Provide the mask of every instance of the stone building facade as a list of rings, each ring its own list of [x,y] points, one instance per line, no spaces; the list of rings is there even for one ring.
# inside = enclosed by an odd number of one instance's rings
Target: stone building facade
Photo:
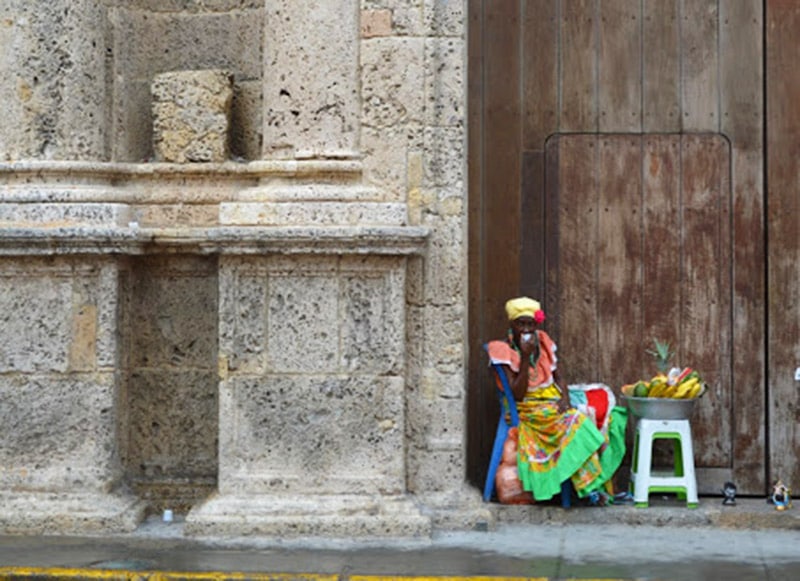
[[[428,535],[433,528],[469,527],[488,518],[475,489],[466,484],[465,391],[466,346],[465,5],[459,0],[0,0],[0,100],[5,118],[0,127],[0,501],[0,529],[4,532],[98,532],[134,529],[148,513],[170,508],[186,514],[186,534]]]

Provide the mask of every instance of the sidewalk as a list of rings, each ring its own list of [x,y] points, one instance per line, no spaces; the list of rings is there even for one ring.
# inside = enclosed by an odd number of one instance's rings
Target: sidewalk
[[[389,577],[472,579],[479,577],[563,579],[567,578],[642,579],[800,579],[800,506],[780,513],[762,499],[739,499],[735,507],[722,507],[720,498],[702,498],[699,508],[690,510],[674,500],[656,501],[646,510],[623,504],[604,508],[576,507],[567,511],[555,506],[513,507],[493,505],[499,522],[494,531],[438,532],[432,538],[372,539],[270,539],[266,538],[196,539],[183,537],[181,518],[168,525],[153,517],[133,533],[98,537],[0,537],[0,579],[256,579],[316,581],[382,581]]]

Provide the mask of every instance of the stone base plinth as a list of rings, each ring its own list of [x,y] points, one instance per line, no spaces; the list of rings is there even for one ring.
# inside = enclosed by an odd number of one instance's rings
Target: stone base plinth
[[[491,505],[482,501],[480,491],[465,484],[446,492],[432,492],[419,494],[415,498],[418,504],[424,508],[422,512],[431,518],[432,525],[435,530],[474,530],[481,531],[494,530],[496,526],[496,517]]]
[[[406,497],[372,497],[357,495],[318,495],[296,496],[251,495],[217,495],[191,511],[186,519],[185,534],[192,536],[242,536],[257,535],[282,538],[303,536],[348,538],[355,537],[428,537],[431,533],[431,520],[421,512],[417,505]]]
[[[5,492],[0,494],[0,534],[49,535],[116,533],[133,531],[144,518],[146,503],[135,497],[125,494],[79,493],[48,493],[44,492],[28,493],[13,493]]]

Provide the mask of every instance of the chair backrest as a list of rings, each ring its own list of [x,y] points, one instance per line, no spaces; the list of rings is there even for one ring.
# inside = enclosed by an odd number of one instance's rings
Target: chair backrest
[[[516,405],[516,401],[513,392],[509,383],[507,375],[502,365],[498,363],[491,363],[494,373],[499,380],[503,388],[503,392],[498,394],[502,411],[507,408],[510,418],[510,426],[514,427],[519,424],[519,418]],[[488,346],[484,344],[484,348],[488,350]],[[504,407],[504,399],[506,404]]]

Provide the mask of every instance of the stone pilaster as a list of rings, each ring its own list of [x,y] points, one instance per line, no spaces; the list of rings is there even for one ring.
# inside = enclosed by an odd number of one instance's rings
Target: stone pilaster
[[[315,0],[276,0],[267,3],[265,9],[264,72],[264,158],[353,157],[358,149],[360,103],[358,71],[359,13],[358,0],[334,0],[323,2]]]
[[[301,534],[345,536],[382,535],[420,536],[430,533],[430,522],[405,495],[406,468],[403,453],[405,433],[405,319],[404,298],[406,257],[320,255],[224,258],[220,268],[220,442],[219,495],[191,512],[186,522],[189,534],[263,534],[281,536]]]
[[[0,71],[0,101],[3,105],[3,115],[8,122],[0,124],[0,160],[9,161],[27,159],[57,159],[102,160],[108,157],[109,80],[106,73],[106,6],[94,0],[1,0],[0,5]]]
[[[3,375],[0,416],[4,428],[0,436],[0,529],[6,533],[68,533],[133,530],[143,515],[144,504],[115,490],[122,476],[117,450],[118,428],[118,340],[117,313],[119,298],[118,269],[113,259],[3,257],[0,263],[0,371]]]

